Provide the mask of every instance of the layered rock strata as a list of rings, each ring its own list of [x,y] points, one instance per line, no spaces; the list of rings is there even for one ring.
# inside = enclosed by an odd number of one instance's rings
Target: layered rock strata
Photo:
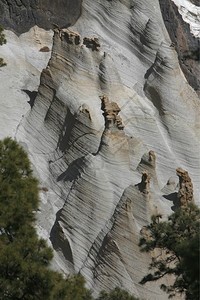
[[[56,28],[54,33],[53,47],[48,65],[42,72],[38,89],[30,90],[30,81],[26,82],[24,89],[38,93],[30,108],[18,123],[13,134],[29,153],[35,173],[41,184],[41,206],[37,216],[37,230],[40,235],[48,240],[55,250],[53,267],[65,272],[80,272],[86,277],[88,286],[94,290],[96,296],[101,289],[111,289],[117,285],[142,298],[151,299],[167,299],[167,295],[159,289],[160,282],[143,286],[138,283],[148,271],[149,257],[140,253],[138,246],[140,231],[150,220],[152,214],[160,213],[166,218],[177,204],[177,180],[173,178],[177,165],[188,171],[192,179],[194,190],[194,199],[198,203],[200,178],[199,169],[199,101],[197,95],[187,82],[179,66],[177,55],[166,30],[162,18],[158,1],[143,0],[125,1],[98,1],[85,0],[83,4],[83,13],[74,26],[67,29]],[[39,57],[49,53],[38,51],[48,44],[40,43],[36,57],[29,60],[39,68]],[[4,100],[4,107],[12,106],[10,102]],[[6,119],[1,109],[1,121]],[[88,44],[84,44],[83,37],[87,37]],[[11,42],[1,49],[9,49]],[[7,74],[6,69],[2,69],[0,74]],[[4,90],[7,85],[8,80],[4,80]],[[24,82],[21,78],[20,88]],[[32,69],[28,64],[30,74]]]
[[[38,87],[40,83],[40,77],[42,70],[46,67],[51,55],[53,32],[44,30],[35,26],[30,31],[19,36],[15,35],[13,32],[6,30],[4,32],[6,36],[7,43],[0,47],[0,57],[2,57],[8,66],[0,69],[0,78],[1,82],[0,89],[0,138],[2,139],[7,136],[15,138],[18,126],[33,104],[38,92]],[[47,51],[40,51],[43,49],[49,50]]]

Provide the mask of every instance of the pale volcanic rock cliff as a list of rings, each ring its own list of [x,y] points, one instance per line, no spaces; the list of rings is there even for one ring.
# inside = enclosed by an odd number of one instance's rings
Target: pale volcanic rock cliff
[[[50,46],[44,42],[38,51],[38,55],[52,55],[47,66],[43,65],[37,96],[23,117],[18,124],[13,134],[29,153],[35,172],[45,190],[41,191],[41,203],[37,224],[38,233],[47,239],[55,250],[54,267],[65,272],[81,272],[86,278],[88,287],[94,290],[95,296],[102,289],[110,289],[117,285],[128,290],[135,295],[147,299],[167,299],[167,295],[159,289],[160,282],[142,286],[138,283],[147,272],[150,259],[148,255],[140,253],[138,245],[141,229],[147,225],[152,214],[161,213],[165,217],[170,214],[182,196],[183,188],[187,189],[189,198],[193,192],[191,183],[182,169],[177,170],[181,187],[178,194],[176,168],[180,166],[189,172],[194,186],[194,202],[199,203],[200,162],[199,157],[199,100],[195,92],[186,80],[180,68],[177,55],[164,25],[158,1],[142,0],[100,1],[84,0],[81,16],[73,27],[66,29],[55,28],[54,32],[52,52],[47,53],[39,51],[43,46]],[[6,69],[2,69],[1,74],[7,74]],[[9,43],[2,48],[11,47]],[[37,85],[35,81],[34,91]]]
[[[7,30],[5,32],[7,43],[0,47],[0,57],[3,58],[7,65],[6,67],[0,68],[0,78],[1,82],[0,87],[0,92],[1,96],[0,101],[1,105],[0,110],[0,138],[7,136],[15,137],[17,128],[24,116],[30,109],[30,105],[32,106],[37,94],[42,69],[46,66],[51,55],[52,41],[53,32],[44,30],[35,26],[30,31],[19,36],[19,37],[12,32]],[[49,51],[45,52],[39,51],[44,47],[48,47]]]

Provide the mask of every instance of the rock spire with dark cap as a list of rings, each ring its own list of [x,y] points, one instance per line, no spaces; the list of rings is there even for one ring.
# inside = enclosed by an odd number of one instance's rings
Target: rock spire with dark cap
[[[116,102],[109,102],[109,98],[106,96],[100,96],[102,103],[101,109],[104,111],[103,115],[105,119],[105,128],[109,128],[116,127],[120,130],[122,130],[124,129],[124,125],[122,124],[122,120],[120,116],[118,114],[121,110]]]

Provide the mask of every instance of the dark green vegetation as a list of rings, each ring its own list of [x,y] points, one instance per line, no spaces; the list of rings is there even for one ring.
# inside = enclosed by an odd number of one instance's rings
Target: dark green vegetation
[[[49,268],[51,260],[53,256],[52,249],[48,247],[43,239],[39,239],[34,227],[35,217],[35,212],[37,211],[39,203],[38,196],[39,191],[38,182],[34,177],[30,166],[30,162],[27,155],[21,147],[14,141],[9,138],[0,141],[0,299],[5,300],[19,300],[17,299],[30,300],[38,299],[47,300],[92,300],[91,291],[85,287],[85,281],[83,277],[77,274],[69,276],[65,279],[59,273],[54,271]],[[102,292],[98,299],[101,300],[137,300],[124,291],[117,288],[109,293]]]
[[[116,287],[116,288],[108,293],[104,291],[101,292],[97,300],[139,300],[138,298],[134,298],[136,297],[130,295],[127,291],[123,290],[118,287]]]
[[[200,253],[199,249],[200,231],[200,210],[193,204],[188,204],[188,206],[177,209],[168,219],[168,221],[162,222],[160,221],[161,215],[153,216],[152,219],[152,223],[147,227],[146,236],[140,239],[141,251],[150,252],[153,254],[152,260],[150,266],[150,270],[155,270],[143,278],[141,282],[143,284],[149,281],[155,281],[163,277],[168,274],[170,275],[174,275],[174,283],[168,286],[162,284],[161,288],[169,294],[169,297],[171,297],[184,293],[187,300],[199,300],[199,261]]]
[[[0,45],[2,45],[6,43],[5,35],[3,34],[3,30],[4,30],[2,26],[0,24]],[[0,58],[0,67],[7,65],[6,64],[3,60],[4,59]]]
[[[92,299],[91,294],[84,286],[84,279],[78,275],[71,276],[64,280],[62,275],[49,269],[48,267],[53,256],[51,248],[47,247],[46,242],[42,239],[38,239],[36,232],[33,226],[35,219],[35,212],[38,208],[39,201],[38,200],[38,181],[33,177],[28,156],[18,144],[7,137],[4,141],[0,141],[0,299],[25,299],[29,300],[34,299],[67,299],[71,300],[86,299]]]

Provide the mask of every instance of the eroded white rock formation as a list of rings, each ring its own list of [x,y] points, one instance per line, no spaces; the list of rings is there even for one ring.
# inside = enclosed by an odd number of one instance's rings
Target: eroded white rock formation
[[[64,30],[56,29],[54,33],[52,53],[48,65],[38,63],[40,55],[50,55],[39,50],[31,65],[37,64],[38,71],[43,67],[36,99],[32,107],[21,120],[18,115],[16,122],[12,118],[12,131],[3,129],[2,136],[9,135],[15,136],[29,153],[35,172],[41,182],[41,207],[38,216],[37,228],[39,234],[49,240],[55,250],[54,267],[65,272],[80,272],[86,277],[88,286],[97,294],[99,290],[113,288],[117,285],[128,290],[135,295],[147,299],[168,299],[159,288],[159,282],[142,286],[138,283],[148,271],[149,255],[139,253],[138,243],[142,227],[150,221],[150,216],[154,213],[170,214],[178,196],[176,169],[180,166],[188,171],[194,186],[195,201],[198,203],[200,175],[199,170],[199,100],[195,92],[189,85],[180,69],[176,53],[164,26],[157,0],[98,1],[84,0],[82,15],[73,28]],[[37,84],[27,72],[30,83],[35,82],[34,89],[27,85],[23,87],[25,80],[19,80],[21,84],[20,89],[34,90]],[[9,69],[1,69],[2,74],[11,74],[12,65]],[[16,79],[13,85],[13,92],[18,89]],[[5,94],[8,87],[5,82],[3,90]],[[20,103],[25,103],[20,91]],[[41,47],[50,46],[46,41]],[[17,99],[8,92],[9,98]],[[28,70],[32,69],[29,64]],[[3,113],[2,118],[6,120]]]
[[[24,116],[29,111],[30,107],[28,102],[35,98],[38,88],[40,80],[40,76],[42,69],[46,66],[51,55],[51,51],[45,52],[40,51],[43,47],[47,47],[50,51],[52,47],[52,41],[53,31],[46,31],[35,26],[30,31],[19,36],[19,37],[11,31],[5,30],[5,34],[7,42],[6,44],[0,47],[0,57],[2,57],[7,64],[7,66],[0,69],[0,91],[1,95],[0,104],[0,138],[7,136],[15,137],[17,128]]]

